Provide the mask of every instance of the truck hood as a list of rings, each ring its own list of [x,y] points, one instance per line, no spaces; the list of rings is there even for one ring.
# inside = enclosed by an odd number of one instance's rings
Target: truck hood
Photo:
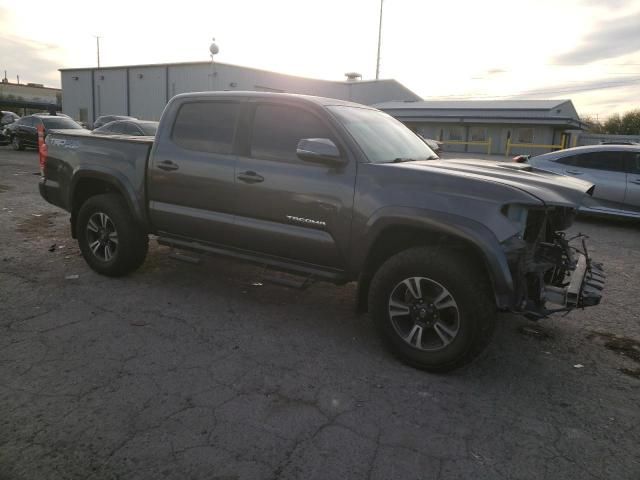
[[[452,160],[435,160],[399,163],[394,165],[404,168],[436,173],[478,181],[483,181],[502,184],[525,192],[535,197],[546,204],[570,207],[576,208],[583,203],[586,194],[592,195],[595,187],[593,184],[578,179],[537,168],[527,164],[507,162],[500,162],[478,159],[454,159]]]

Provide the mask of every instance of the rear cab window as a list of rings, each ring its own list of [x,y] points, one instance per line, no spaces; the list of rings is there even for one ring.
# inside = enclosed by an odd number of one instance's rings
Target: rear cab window
[[[179,109],[171,133],[171,139],[177,145],[185,149],[202,152],[224,154],[232,154],[233,148],[235,131],[240,109],[240,103],[236,101],[218,101],[214,102],[191,102],[183,104]]]

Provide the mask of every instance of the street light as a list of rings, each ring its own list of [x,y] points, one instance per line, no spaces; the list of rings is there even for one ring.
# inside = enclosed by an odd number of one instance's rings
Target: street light
[[[216,74],[215,69],[215,67],[214,56],[219,53],[219,48],[217,44],[215,42],[215,38],[212,38],[212,42],[209,47],[209,50],[211,58],[211,75],[210,90],[214,90],[214,83],[215,79],[214,78]]]

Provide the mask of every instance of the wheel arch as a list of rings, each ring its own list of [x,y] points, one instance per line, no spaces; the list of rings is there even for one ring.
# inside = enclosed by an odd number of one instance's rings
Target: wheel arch
[[[356,263],[352,266],[358,273],[358,306],[361,311],[366,304],[370,280],[382,263],[395,254],[412,247],[425,246],[454,250],[462,255],[466,261],[471,262],[486,275],[498,308],[503,309],[510,308],[514,290],[513,281],[503,249],[493,234],[483,225],[468,219],[436,212],[428,212],[404,209],[403,214],[381,215],[369,222],[364,241],[359,243],[366,248],[358,248],[359,253],[354,255]]]
[[[122,197],[136,220],[142,224],[146,224],[146,217],[143,211],[138,204],[134,201],[135,195],[132,187],[128,185],[127,181],[122,179],[110,172],[94,171],[87,171],[79,170],[73,176],[71,182],[67,204],[71,213],[71,226],[73,238],[76,238],[75,223],[79,209],[90,198],[97,195],[109,193],[116,193]]]

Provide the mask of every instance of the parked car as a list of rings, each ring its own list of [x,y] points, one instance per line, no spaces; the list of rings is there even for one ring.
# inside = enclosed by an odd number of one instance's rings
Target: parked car
[[[580,212],[634,218],[640,218],[640,145],[593,145],[566,149],[533,157],[528,160],[529,164],[539,168],[582,179],[595,184],[595,190],[593,196],[580,207]]]
[[[429,370],[446,372],[472,360],[488,343],[495,325],[497,310],[506,310],[536,318],[598,304],[604,283],[601,267],[587,255],[586,247],[572,248],[563,231],[570,226],[577,207],[592,190],[591,183],[517,164],[474,160],[438,160],[425,143],[399,121],[374,108],[333,99],[260,92],[210,92],[177,95],[165,107],[156,137],[111,137],[55,132],[47,137],[47,155],[42,158],[40,192],[45,200],[70,212],[72,232],[88,265],[101,275],[122,276],[140,267],[147,253],[149,233],[157,234],[159,243],[176,248],[231,257],[298,274],[306,280],[321,279],[340,284],[358,280],[358,304],[368,311],[393,352],[410,365]]]
[[[439,141],[432,139],[421,136],[423,135],[418,134],[418,135],[427,145],[433,152],[439,155],[442,152],[443,148],[443,143]]]
[[[118,120],[138,120],[134,117],[121,115],[104,115],[98,117],[93,123],[93,129],[97,129],[110,122]]]
[[[640,145],[640,142],[633,141],[627,140],[621,140],[619,141],[602,141],[601,140],[600,145]]]
[[[0,111],[0,145],[6,145],[10,143],[9,137],[4,133],[7,126],[14,122],[20,118],[18,115],[13,112],[9,111]]]
[[[155,136],[158,126],[158,122],[151,121],[131,120],[117,120],[108,123],[98,128],[94,129],[92,133],[106,135],[120,135],[143,136]]]
[[[35,114],[27,116],[21,118],[12,123],[6,128],[5,133],[8,137],[10,142],[15,150],[23,150],[28,147],[38,148],[38,140],[37,129],[38,125],[43,125],[45,137],[51,129],[62,129],[83,130],[79,124],[67,116],[52,115],[44,114]]]

